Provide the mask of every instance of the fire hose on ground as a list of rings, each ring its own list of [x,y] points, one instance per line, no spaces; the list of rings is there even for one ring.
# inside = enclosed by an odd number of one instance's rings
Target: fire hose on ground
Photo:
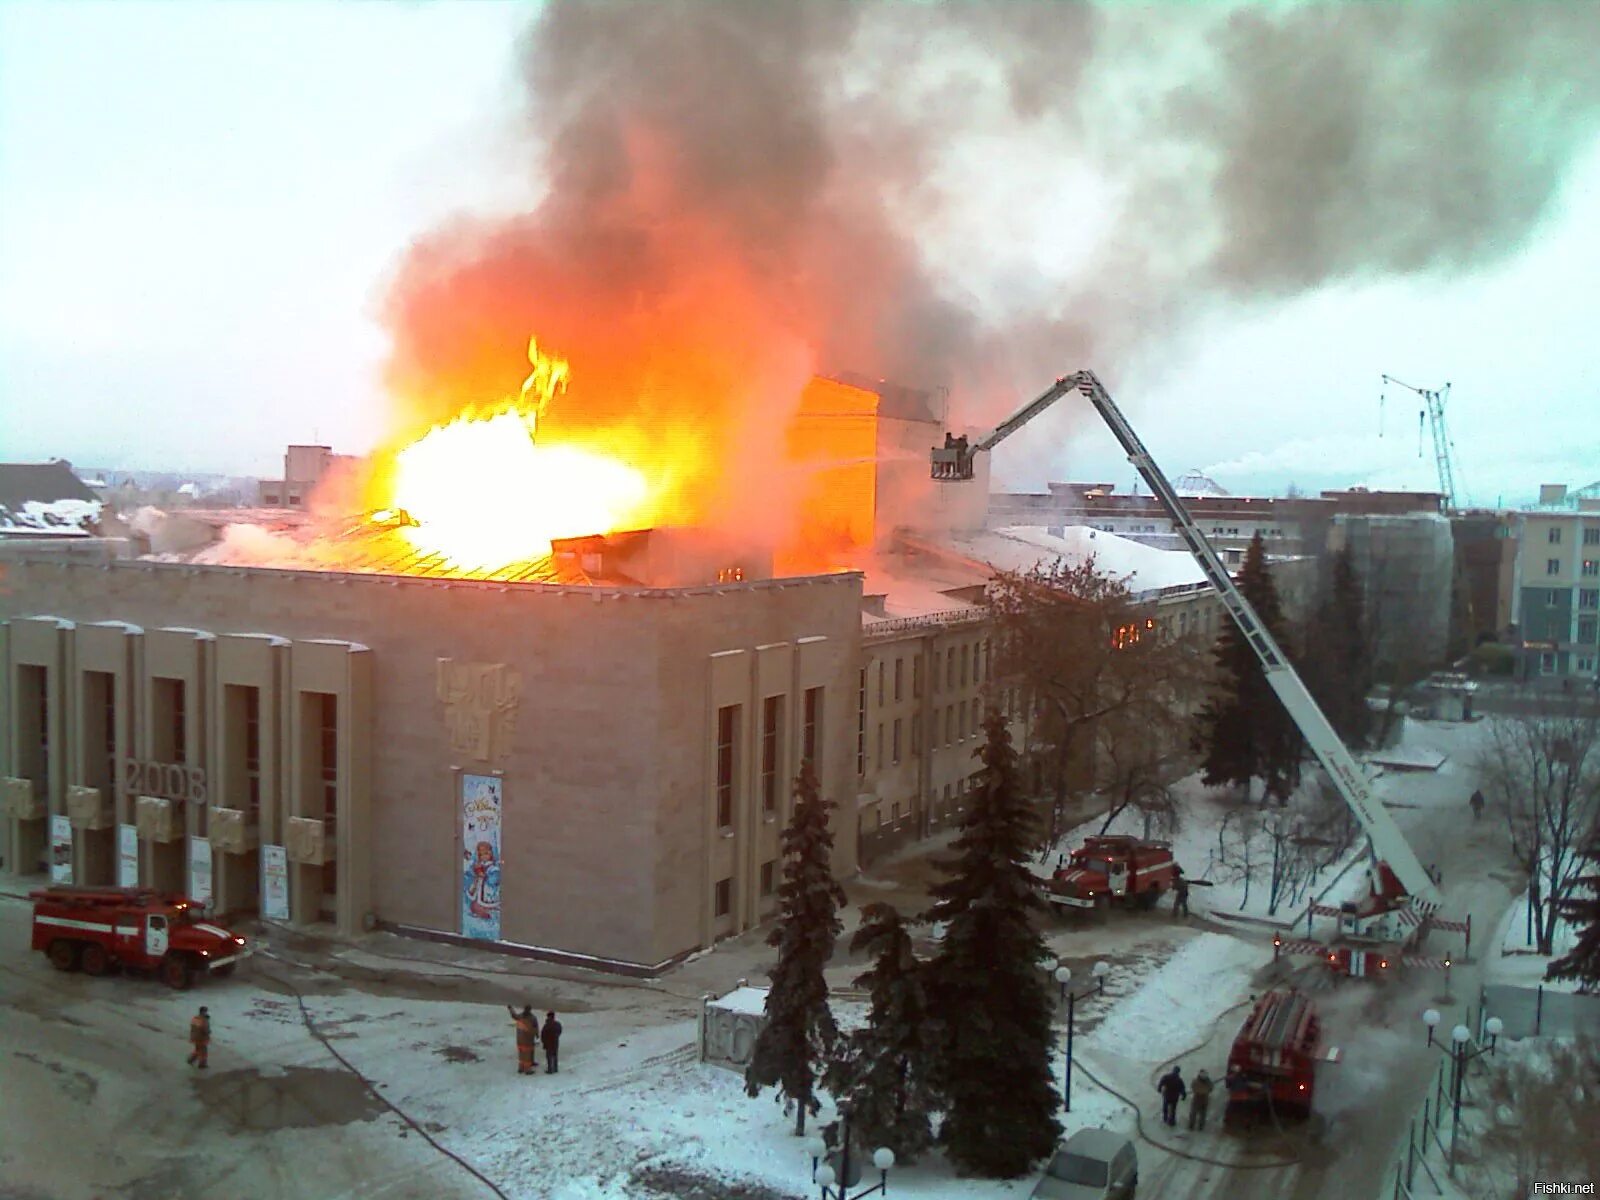
[[[453,1161],[483,1184],[501,1200],[510,1200],[509,1196],[496,1184],[470,1163],[441,1143],[413,1118],[381,1093],[378,1087],[346,1058],[338,1050],[314,1023],[301,991],[291,980],[274,974],[261,972],[294,995],[307,1030],[348,1072],[358,1079],[373,1098],[398,1117],[438,1152]],[[258,949],[259,955],[290,965],[289,961],[268,950]]]

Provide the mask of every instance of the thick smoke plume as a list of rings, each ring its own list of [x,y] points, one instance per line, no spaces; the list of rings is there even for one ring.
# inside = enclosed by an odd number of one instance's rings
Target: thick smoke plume
[[[1467,272],[1518,250],[1548,214],[1567,165],[1592,139],[1600,100],[1600,5],[1523,3],[1118,7],[1032,3],[980,4],[704,3],[552,3],[528,34],[524,52],[530,168],[549,189],[523,216],[463,220],[423,237],[405,256],[391,291],[392,382],[419,422],[515,389],[529,333],[573,360],[573,388],[549,417],[570,432],[621,421],[636,433],[640,454],[662,446],[662,473],[696,447],[715,481],[679,489],[685,516],[748,510],[748,495],[773,496],[783,421],[810,372],[857,371],[923,387],[952,386],[956,416],[991,421],[1059,370],[1089,364],[1113,379],[1206,307],[1288,298],[1333,282],[1420,272]],[[1093,240],[1070,261],[1021,261],[1003,206],[981,244],[954,255],[938,241],[968,198],[951,161],[976,163],[973,189],[1037,205],[1036,176],[1073,162],[1103,209]],[[989,143],[1023,147],[1004,158],[1014,178],[986,179]],[[1001,314],[975,297],[997,291],[1030,302]]]

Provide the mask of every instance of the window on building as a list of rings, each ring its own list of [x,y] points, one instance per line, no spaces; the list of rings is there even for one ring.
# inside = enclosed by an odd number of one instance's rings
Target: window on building
[[[769,860],[760,866],[760,895],[764,897],[773,896],[775,889],[775,880],[776,864],[775,860]]]
[[[733,828],[735,803],[737,743],[740,705],[719,707],[717,721],[716,774],[716,815],[718,828],[723,829]]]
[[[1585,577],[1594,577],[1600,574],[1600,560],[1585,559],[1582,563],[1581,574]]]
[[[823,688],[819,687],[805,689],[803,697],[802,758],[811,762],[814,770],[820,780],[822,769],[819,758],[819,732],[821,724]]]
[[[885,764],[885,731],[883,722],[879,722],[876,729],[876,756],[875,761],[876,769],[881,771]]]
[[[961,647],[960,668],[960,683],[962,687],[968,686],[970,661],[972,646],[964,643]]]
[[[243,806],[253,817],[259,813],[261,792],[260,690],[251,686],[226,685],[224,691],[225,719],[227,723],[225,779],[229,794],[226,801],[231,805]]]
[[[338,728],[337,695],[329,693],[314,693],[317,697],[320,780],[322,796],[322,816],[331,834],[337,811],[338,785]]]
[[[731,892],[732,882],[731,878],[726,878],[717,882],[715,886],[714,907],[714,915],[718,918],[727,917],[731,912]]]
[[[155,711],[152,715],[153,749],[157,762],[186,764],[186,686],[183,680],[158,677],[153,680],[153,699]]]
[[[781,740],[783,696],[771,696],[764,699],[762,716],[761,789],[763,813],[773,814],[777,812],[781,783]]]
[[[1577,642],[1587,645],[1596,643],[1597,625],[1597,618],[1592,616],[1579,617],[1577,625]]]
[[[946,656],[945,672],[946,688],[954,689],[957,685],[956,662],[956,648],[952,646],[947,649]]]
[[[858,777],[864,777],[866,770],[866,723],[867,673],[865,667],[859,671],[858,698],[857,745],[856,764]]]
[[[941,656],[935,648],[929,653],[930,676],[930,692],[936,694],[940,689],[940,666]]]
[[[897,718],[893,721],[892,736],[892,762],[897,765],[901,762],[902,736],[902,718]]]
[[[958,706],[958,723],[957,728],[960,739],[965,740],[969,733],[968,701],[961,701]]]
[[[1596,658],[1589,656],[1576,658],[1575,670],[1580,674],[1591,674],[1595,673],[1596,667]]]
[[[1600,608],[1600,589],[1580,589],[1578,608],[1583,609],[1595,609]]]
[[[1547,559],[1547,575],[1556,575],[1560,573],[1560,560],[1556,558]]]
[[[1556,655],[1552,652],[1541,652],[1540,657],[1539,669],[1541,675],[1551,675],[1555,674],[1556,668]]]
[[[914,714],[911,719],[911,741],[910,752],[913,758],[918,757],[921,753],[921,721],[920,714]]]
[[[1600,545],[1600,526],[1593,526],[1584,528],[1582,536],[1582,544],[1586,546]]]
[[[985,639],[982,644],[982,670],[980,676],[980,681],[986,681],[992,677],[992,649],[990,639]]]
[[[920,652],[912,659],[912,698],[920,698],[922,694],[922,656]]]
[[[885,703],[885,691],[886,663],[879,659],[877,675],[877,704],[880,709]]]
[[[49,727],[50,721],[48,675],[47,668],[41,665],[19,664],[17,668],[18,692],[18,767],[22,776],[33,781],[34,796],[49,796],[51,777]]]
[[[90,786],[101,788],[105,795],[111,795],[117,781],[115,676],[110,672],[86,671],[84,675],[84,737],[87,777],[84,782]]]
[[[1558,607],[1561,601],[1562,593],[1561,589],[1548,589],[1546,603],[1547,607],[1552,608]]]
[[[901,803],[897,801],[892,805],[892,824],[899,825],[901,818]]]
[[[896,658],[894,666],[894,686],[893,697],[896,704],[903,699],[904,656]]]
[[[945,718],[945,733],[944,744],[948,746],[955,741],[955,709],[954,704],[946,707]]]
[[[1558,526],[1552,526],[1547,531],[1547,541],[1549,544],[1556,545],[1560,544],[1562,540],[1562,529]]]

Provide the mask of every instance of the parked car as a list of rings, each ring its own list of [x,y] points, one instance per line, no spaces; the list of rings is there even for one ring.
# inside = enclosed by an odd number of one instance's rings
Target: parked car
[[[1138,1177],[1138,1168],[1135,1147],[1129,1138],[1104,1129],[1084,1129],[1073,1134],[1057,1150],[1031,1195],[1036,1200],[1134,1200]]]

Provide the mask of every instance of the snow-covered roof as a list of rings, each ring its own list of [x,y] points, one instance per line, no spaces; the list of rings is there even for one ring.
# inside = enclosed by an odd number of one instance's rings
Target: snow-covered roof
[[[1015,526],[969,534],[952,535],[947,540],[953,550],[1003,571],[1022,572],[1050,566],[1059,561],[1078,562],[1092,555],[1101,571],[1124,580],[1135,595],[1156,592],[1166,588],[1202,584],[1206,578],[1189,552],[1158,549],[1114,534],[1082,526],[1066,526],[1059,536],[1037,526]]]
[[[38,464],[0,464],[0,535],[11,534],[89,537],[100,517],[102,505],[93,493],[63,461]]]

